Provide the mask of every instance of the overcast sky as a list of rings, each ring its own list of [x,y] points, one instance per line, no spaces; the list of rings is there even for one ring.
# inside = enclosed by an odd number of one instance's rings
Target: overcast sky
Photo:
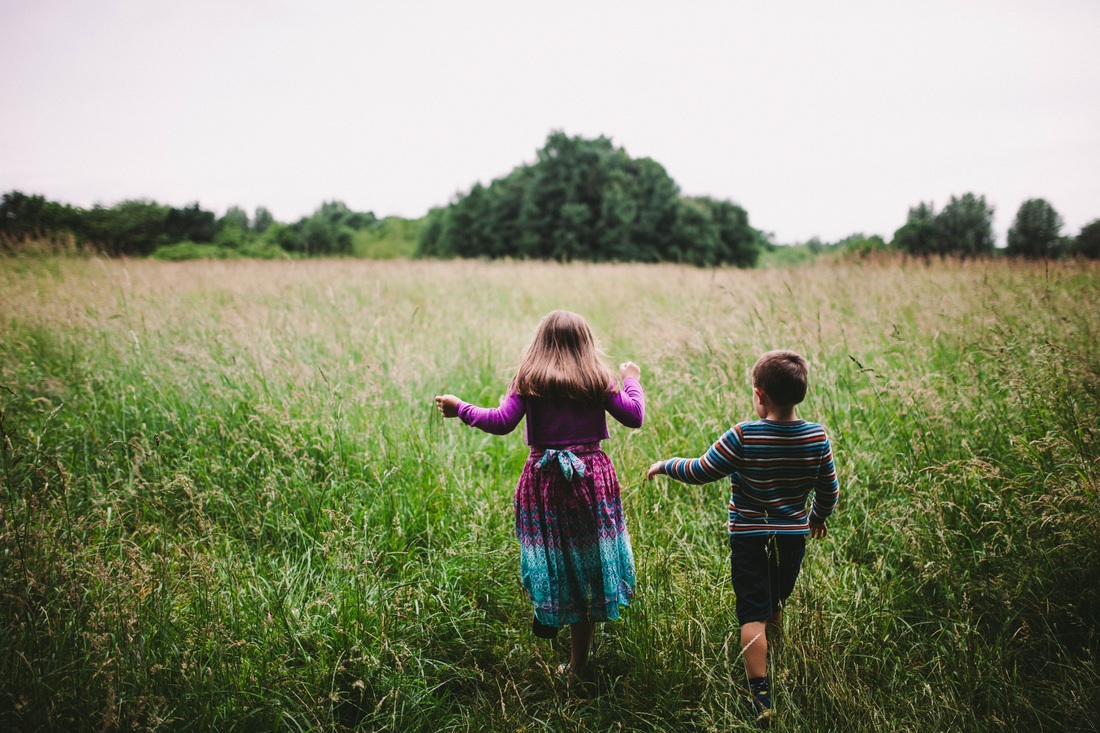
[[[357,210],[414,218],[533,159],[552,129],[586,137],[607,136],[633,156],[659,161],[685,193],[732,200],[747,209],[751,223],[786,244],[817,236],[830,242],[856,232],[892,237],[911,207],[929,200],[939,209],[954,195],[977,193],[995,207],[995,226],[1000,242],[1024,199],[1043,197],[1062,215],[1069,235],[1100,216],[1100,8],[1098,0],[659,2],[487,2],[223,0],[0,0],[0,191],[18,190],[85,207],[142,197],[178,207],[196,201],[208,209],[268,207],[279,221],[292,221],[334,198]]]

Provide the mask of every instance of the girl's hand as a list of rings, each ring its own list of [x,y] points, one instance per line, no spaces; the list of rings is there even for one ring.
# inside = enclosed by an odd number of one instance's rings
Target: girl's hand
[[[827,536],[827,528],[825,524],[819,524],[810,522],[810,537],[813,539],[821,539]]]
[[[459,398],[453,395],[447,394],[434,397],[437,408],[444,418],[453,418],[458,416],[458,408]]]
[[[640,367],[632,362],[628,361],[620,364],[619,369],[620,377],[624,379],[629,377],[636,379],[640,379]]]
[[[662,461],[659,461],[652,464],[647,471],[646,480],[652,480],[654,476],[661,474]]]

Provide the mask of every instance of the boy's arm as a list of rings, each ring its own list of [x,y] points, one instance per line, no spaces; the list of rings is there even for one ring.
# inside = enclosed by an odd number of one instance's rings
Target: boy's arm
[[[504,435],[515,429],[525,412],[523,400],[513,392],[509,392],[501,401],[497,408],[483,408],[459,400],[457,407],[457,415],[461,421],[467,425],[495,435]]]
[[[833,511],[837,503],[839,495],[839,486],[829,440],[826,438],[823,450],[809,518],[810,524],[823,526],[826,520]]]
[[[673,458],[655,463],[650,468],[647,475],[649,479],[656,475],[663,474],[682,482],[696,485],[712,482],[728,476],[738,470],[741,453],[741,436],[739,426],[734,426],[716,441],[704,455],[695,459]]]

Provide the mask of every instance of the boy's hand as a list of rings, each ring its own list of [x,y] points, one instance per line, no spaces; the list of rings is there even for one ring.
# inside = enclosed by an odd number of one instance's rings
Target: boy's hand
[[[813,539],[821,539],[827,536],[827,528],[825,524],[821,524],[810,522],[810,537]]]
[[[652,480],[654,476],[661,474],[662,461],[659,461],[652,464],[647,471],[646,480]]]
[[[640,379],[640,367],[632,362],[628,361],[623,363],[619,367],[620,377],[624,379],[629,377],[636,379]]]
[[[453,418],[458,416],[458,409],[459,398],[453,395],[446,394],[434,397],[436,405],[443,417],[448,418]]]

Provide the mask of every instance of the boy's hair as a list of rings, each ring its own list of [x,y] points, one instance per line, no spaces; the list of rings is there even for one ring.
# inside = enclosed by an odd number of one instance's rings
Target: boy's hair
[[[568,311],[557,310],[550,313],[541,320],[529,345],[525,348],[510,386],[515,393],[522,396],[573,400],[594,404],[602,404],[608,393],[618,387],[615,375],[603,362],[602,353],[587,322],[580,316]]]
[[[808,374],[808,364],[802,356],[795,352],[787,350],[774,350],[765,353],[758,359],[752,370],[753,386],[764,392],[768,398],[780,406],[789,407],[802,402],[807,392]]]

